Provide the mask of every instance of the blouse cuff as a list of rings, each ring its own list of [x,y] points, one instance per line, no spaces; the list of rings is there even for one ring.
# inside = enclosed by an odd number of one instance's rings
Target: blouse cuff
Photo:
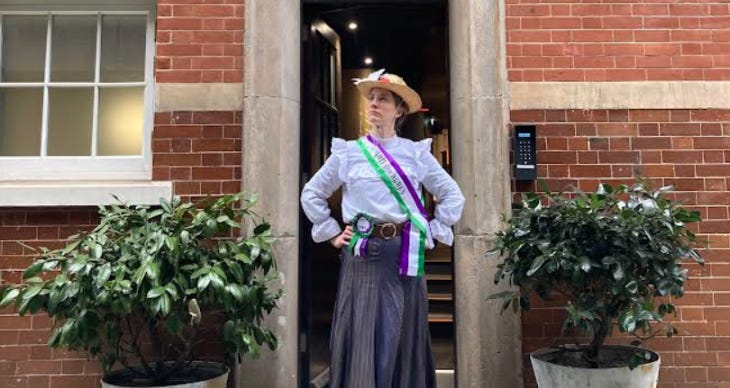
[[[448,226],[437,219],[432,219],[429,224],[431,231],[432,237],[442,243],[449,246],[453,245],[453,238],[454,240],[453,232],[450,226]]]
[[[329,216],[325,221],[318,223],[314,224],[312,228],[312,236],[313,240],[317,243],[327,241],[340,234],[342,231],[341,227],[335,219]]]

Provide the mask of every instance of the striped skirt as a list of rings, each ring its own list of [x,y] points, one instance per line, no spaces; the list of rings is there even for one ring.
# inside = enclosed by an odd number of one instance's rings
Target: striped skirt
[[[428,304],[425,278],[399,276],[398,267],[401,245],[400,236],[390,240],[375,238],[369,240],[366,257],[356,257],[344,249],[341,255],[341,267],[330,341],[332,356],[330,368],[330,388],[436,388],[434,364],[432,356],[428,323]]]

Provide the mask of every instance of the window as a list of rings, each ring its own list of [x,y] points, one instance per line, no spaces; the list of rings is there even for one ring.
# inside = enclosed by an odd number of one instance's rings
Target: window
[[[15,5],[0,5],[0,180],[149,180],[151,176],[151,137],[154,103],[153,65],[154,53],[154,5],[151,1],[131,0],[118,1],[115,7],[110,0],[95,6],[91,1],[75,0],[73,6],[57,1],[17,1]]]

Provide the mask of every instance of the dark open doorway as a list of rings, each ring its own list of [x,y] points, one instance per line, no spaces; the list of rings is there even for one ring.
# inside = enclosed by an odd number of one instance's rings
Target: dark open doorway
[[[331,137],[336,136],[351,140],[363,135],[367,128],[360,112],[362,102],[351,82],[352,77],[364,77],[371,71],[383,68],[388,72],[401,75],[421,96],[428,111],[411,115],[399,136],[417,140],[433,137],[433,154],[450,171],[450,124],[448,64],[447,9],[445,0],[356,1],[304,0],[302,11],[302,92],[301,187],[317,170],[329,155]],[[329,357],[329,329],[337,284],[338,252],[328,244],[313,244],[310,234],[312,225],[302,213],[300,248],[300,361],[299,365],[300,387],[325,387]],[[427,252],[426,265],[429,293],[429,318],[436,367],[444,373],[452,383],[438,386],[453,386],[454,354],[453,287],[452,248],[438,243],[434,250]],[[341,222],[339,190],[329,201],[333,216]],[[426,195],[428,207],[433,212],[434,199]],[[373,60],[369,65],[364,61],[367,57]],[[353,22],[358,25],[354,30],[349,24]]]

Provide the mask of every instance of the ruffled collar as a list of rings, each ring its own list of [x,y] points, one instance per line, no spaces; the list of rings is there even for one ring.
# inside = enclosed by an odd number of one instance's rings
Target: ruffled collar
[[[372,134],[369,135],[374,139],[381,145],[385,147],[386,147],[395,143],[399,137],[397,134],[393,136],[386,138],[384,138],[378,137]]]

